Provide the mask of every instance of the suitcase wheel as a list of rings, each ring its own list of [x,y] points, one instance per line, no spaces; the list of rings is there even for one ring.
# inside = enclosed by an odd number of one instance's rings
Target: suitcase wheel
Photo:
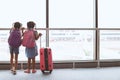
[[[50,73],[51,75],[52,70],[48,71],[46,71],[46,73]],[[41,70],[44,75],[45,73],[45,71],[43,70]]]
[[[45,73],[43,69],[42,71],[43,75]]]
[[[50,74],[52,71],[53,70],[50,70]]]

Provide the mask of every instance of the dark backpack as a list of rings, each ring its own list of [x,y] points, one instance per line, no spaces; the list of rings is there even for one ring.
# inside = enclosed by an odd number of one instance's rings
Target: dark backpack
[[[19,30],[14,29],[14,31],[13,29],[10,33],[9,39],[8,37],[8,42],[10,46],[15,47],[19,47],[21,44],[21,34]]]

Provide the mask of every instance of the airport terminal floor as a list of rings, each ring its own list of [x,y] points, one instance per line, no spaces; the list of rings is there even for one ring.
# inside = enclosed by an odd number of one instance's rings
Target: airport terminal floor
[[[17,70],[17,74],[15,75],[12,74],[10,70],[0,70],[0,80],[120,80],[120,67],[102,67],[100,68],[78,68],[62,69],[54,69],[51,74],[44,74],[39,70],[37,70],[37,72],[33,74],[34,73],[28,73],[30,74],[24,73],[24,70]]]

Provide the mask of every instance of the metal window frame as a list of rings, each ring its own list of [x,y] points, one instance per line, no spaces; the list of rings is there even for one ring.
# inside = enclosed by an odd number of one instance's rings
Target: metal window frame
[[[100,60],[100,52],[99,54],[100,50],[99,52],[100,48],[100,30],[120,30],[120,28],[99,28],[98,25],[98,0],[94,0],[94,5],[95,11],[94,12],[95,16],[94,14],[94,19],[95,25],[94,23],[95,28],[49,28],[49,0],[46,0],[46,28],[36,28],[39,30],[46,30],[46,47],[49,47],[49,30],[95,30],[95,55],[94,53],[95,57],[95,60],[91,61],[92,60],[86,60],[82,61],[84,60],[80,60],[76,61],[78,60],[74,61],[54,61],[54,63],[68,63],[72,62],[74,68],[76,64],[76,63],[83,62],[84,63],[93,62],[97,63],[96,67],[100,67],[102,62],[114,62],[118,63],[119,62],[120,64],[119,60],[120,61],[119,59],[116,59],[112,60],[114,59],[106,60]],[[0,32],[2,30],[10,30],[10,28],[0,28]],[[21,66],[23,66],[23,63],[26,63],[26,61],[23,61],[18,63],[21,63]],[[5,61],[0,61],[0,63],[8,63],[8,60],[7,62]]]

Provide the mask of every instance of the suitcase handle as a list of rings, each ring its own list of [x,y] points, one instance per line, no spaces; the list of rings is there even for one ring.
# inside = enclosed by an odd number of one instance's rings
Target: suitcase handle
[[[41,42],[41,36],[40,38],[40,49],[42,45]]]

